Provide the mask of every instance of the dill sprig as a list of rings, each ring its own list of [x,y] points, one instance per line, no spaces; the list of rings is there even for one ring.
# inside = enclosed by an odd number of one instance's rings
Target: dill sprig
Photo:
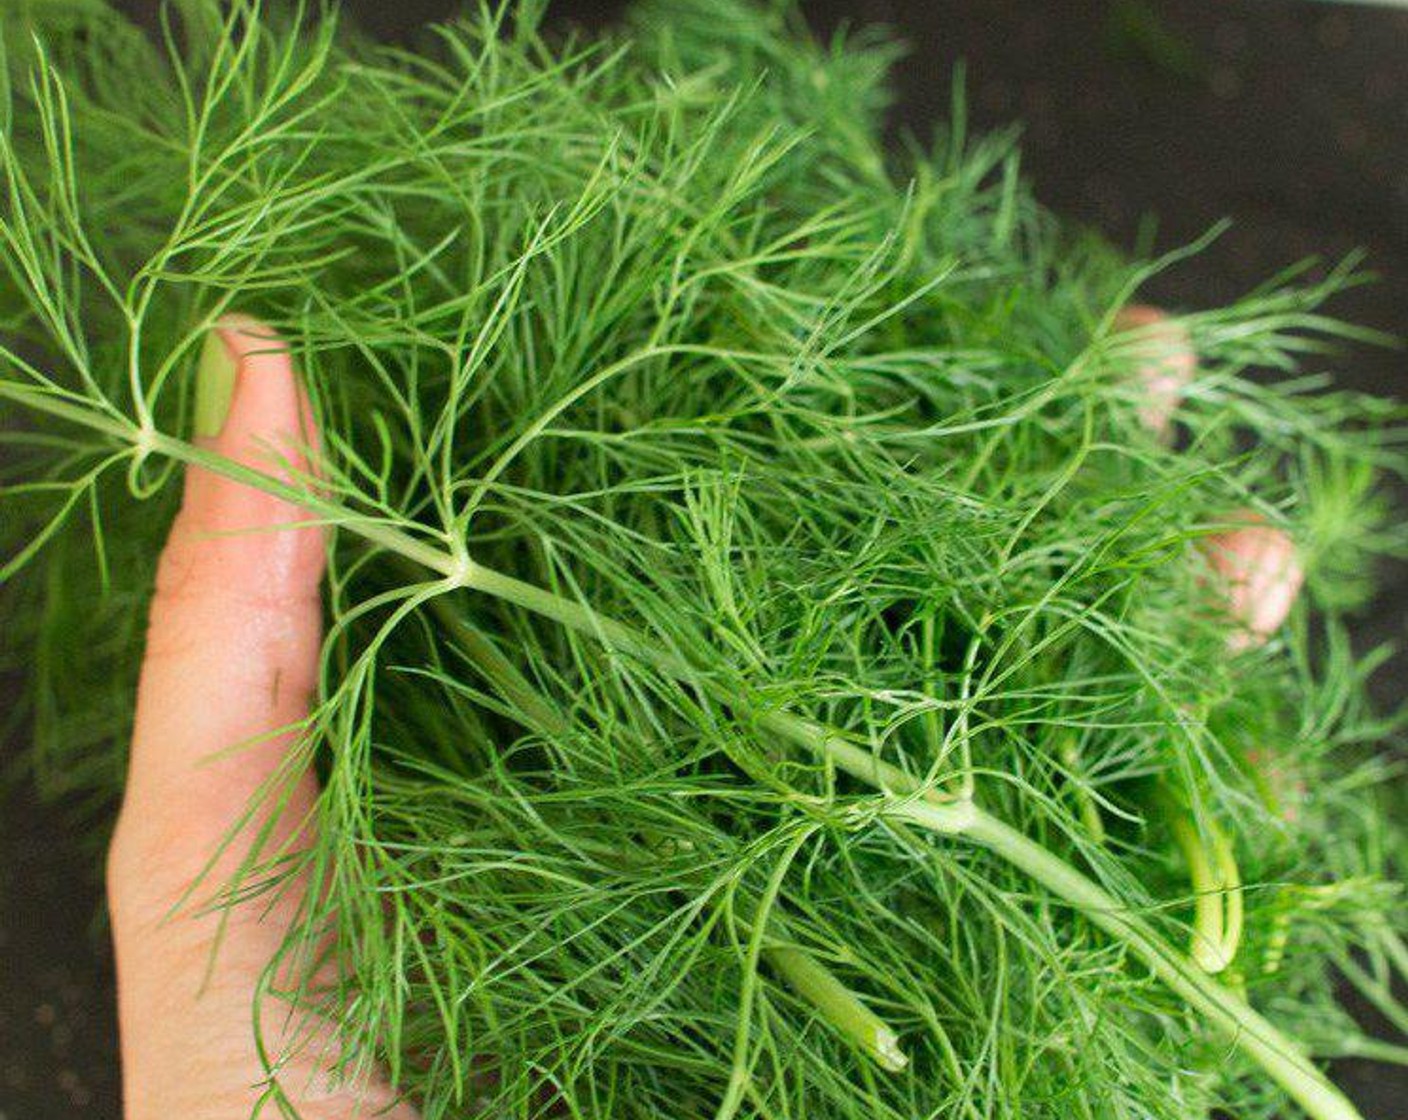
[[[1334,1001],[1333,963],[1403,1026],[1402,843],[1377,746],[1399,727],[1368,704],[1366,683],[1383,654],[1354,655],[1345,619],[1368,598],[1373,558],[1402,551],[1380,484],[1406,467],[1402,409],[1329,386],[1320,364],[1351,330],[1320,312],[1355,266],[1280,276],[1234,305],[1181,317],[1202,364],[1178,405],[1176,446],[1141,424],[1140,340],[1117,329],[1117,312],[1166,260],[1133,263],[1051,219],[1026,192],[1010,136],[969,138],[961,117],[897,161],[879,140],[891,43],[870,33],[816,45],[786,5],[684,0],[645,4],[615,39],[547,38],[538,4],[483,6],[404,50],[250,1],[180,0],[153,41],[97,1],[8,15],[0,126],[4,622],[29,663],[37,772],[51,791],[83,794],[97,815],[120,783],[140,629],[179,466],[196,463],[297,500],[333,528],[322,679],[307,738],[323,776],[317,844],[292,869],[286,852],[256,852],[230,893],[244,898],[304,869],[319,881],[270,976],[308,975],[331,934],[343,969],[334,990],[279,991],[339,1021],[348,1070],[378,1061],[429,1120],[452,1116],[709,1117],[1272,1117],[1291,1100],[1320,1119],[1355,1116],[1314,1059],[1359,1053],[1402,1062],[1403,1047],[1364,1037]],[[294,345],[325,434],[317,479],[277,482],[192,445],[193,368],[210,325],[231,308],[258,314]],[[1202,546],[1243,509],[1292,535],[1309,571],[1310,600],[1272,640],[1234,655]],[[1226,918],[1215,978],[1188,950],[1191,926]],[[1236,895],[1211,910],[1196,884]]]

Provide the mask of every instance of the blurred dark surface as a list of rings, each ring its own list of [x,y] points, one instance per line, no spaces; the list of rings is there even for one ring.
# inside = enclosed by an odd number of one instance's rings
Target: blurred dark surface
[[[1312,253],[1333,258],[1362,246],[1381,281],[1341,296],[1332,310],[1362,324],[1401,334],[1408,309],[1408,14],[1387,9],[1294,0],[1171,0],[1155,5],[1125,0],[814,0],[803,7],[823,32],[845,23],[889,23],[913,46],[896,76],[895,126],[923,136],[948,110],[952,64],[966,58],[971,115],[980,129],[1025,121],[1025,166],[1043,202],[1131,247],[1147,217],[1158,216],[1154,245],[1164,249],[1192,240],[1223,216],[1235,226],[1202,255],[1153,281],[1146,296],[1175,306],[1204,306],[1232,299],[1279,269]],[[0,813],[0,1120],[46,1120],[68,1116],[115,1120],[120,1114],[111,970],[100,915],[99,858],[78,844],[61,808],[41,808],[18,782]],[[1335,1072],[1372,1120],[1408,1119],[1408,1071],[1345,1061]],[[377,34],[396,35],[455,10],[448,0],[345,0],[344,9]],[[1345,356],[1342,382],[1397,397],[1405,395],[1404,353],[1365,349]],[[1403,638],[1408,574],[1388,572],[1384,596],[1358,627],[1364,645]],[[621,8],[604,0],[558,0],[552,9],[559,18],[597,25]],[[1403,701],[1408,675],[1400,658],[1378,681],[1384,702]],[[129,0],[118,5],[150,20],[155,0]],[[13,763],[13,743],[0,754],[0,774]]]

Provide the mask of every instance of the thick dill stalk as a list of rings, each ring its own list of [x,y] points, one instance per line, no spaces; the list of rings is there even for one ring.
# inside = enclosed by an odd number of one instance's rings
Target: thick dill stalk
[[[58,788],[112,794],[130,721],[130,670],[176,464],[197,464],[298,503],[331,527],[323,681],[311,721],[323,780],[315,868],[330,882],[286,947],[293,960],[337,934],[351,1062],[379,1062],[428,1115],[457,1115],[474,1099],[495,1115],[710,1116],[907,1120],[917,1115],[1263,1117],[1289,1096],[1320,1120],[1354,1113],[1305,1057],[1397,1050],[1363,1038],[1337,1009],[1327,964],[1365,945],[1376,993],[1408,956],[1392,935],[1400,831],[1377,804],[1372,748],[1387,735],[1336,613],[1363,601],[1371,558],[1399,547],[1373,491],[1382,470],[1404,472],[1402,413],[1305,378],[1268,385],[1247,368],[1294,370],[1346,331],[1316,309],[1349,275],[1278,281],[1235,305],[1182,320],[1202,360],[1178,405],[1179,450],[1142,429],[1134,344],[1111,327],[1150,272],[1060,228],[1025,192],[1009,142],[968,138],[960,114],[934,147],[892,161],[879,142],[889,44],[864,35],[823,49],[797,35],[785,3],[655,0],[629,40],[548,42],[536,28],[539,4],[486,4],[415,51],[381,49],[246,1],[181,0],[163,51],[96,0],[0,70],[0,259],[0,419],[4,614],[35,653],[36,758]],[[262,317],[295,347],[325,439],[318,481],[274,482],[177,439],[198,409],[186,373],[212,321],[232,308]],[[1321,622],[1302,618],[1233,662],[1204,585],[1198,543],[1249,504],[1302,545]],[[1184,950],[1177,856],[1145,793],[1163,782],[1202,831],[1203,925],[1237,948],[1246,997],[1204,974]],[[1298,821],[1264,813],[1245,759],[1264,750],[1316,791]]]
[[[1293,1042],[1241,999],[1167,945],[1119,901],[1049,851],[980,809],[962,835],[984,846],[1023,871],[1127,947],[1193,1009],[1250,1055],[1312,1116],[1324,1120],[1361,1120],[1359,1111],[1337,1087],[1316,1068],[1299,1044]]]
[[[759,728],[775,732],[825,758],[849,774],[903,799],[887,812],[936,833],[977,842],[1022,871],[1124,945],[1197,1013],[1250,1055],[1312,1116],[1320,1120],[1361,1120],[1358,1110],[1313,1064],[1303,1050],[1247,1004],[1169,946],[1123,904],[1064,860],[965,799],[947,800],[921,788],[914,778],[874,757],[869,751],[810,721],[788,713],[768,712],[756,717]],[[647,660],[653,667],[692,682],[698,675],[673,655],[656,650],[620,623],[600,617],[583,606],[477,565],[465,573],[464,585],[508,600]]]
[[[933,832],[977,843],[1018,868],[1122,944],[1194,1010],[1246,1052],[1316,1120],[1363,1120],[1351,1102],[1316,1068],[1303,1051],[1242,1000],[1168,946],[1121,903],[1065,861],[981,809],[971,799],[946,799],[924,790],[909,776],[843,736],[793,713],[755,712],[756,724],[830,761],[839,769],[898,798],[887,813]],[[457,558],[365,522],[346,519],[336,504],[319,501],[298,487],[276,481],[200,451],[179,440],[161,436],[150,442],[151,449],[263,488],[327,516],[370,542],[446,576],[445,591],[463,588],[489,594],[596,639],[686,683],[709,687],[707,679],[689,662],[658,647],[619,621],[601,616],[588,607],[464,558]],[[807,967],[798,988],[829,1012],[838,1006],[832,984]],[[106,419],[80,406],[62,406],[63,417],[115,435]],[[879,1024],[876,1048],[889,1055],[888,1029]],[[725,695],[721,698],[747,712],[747,697]],[[786,975],[800,974],[797,961],[784,961]],[[46,399],[29,402],[49,411],[52,403]],[[878,1029],[867,1021],[860,1030]],[[840,1017],[849,1028],[848,1012]]]

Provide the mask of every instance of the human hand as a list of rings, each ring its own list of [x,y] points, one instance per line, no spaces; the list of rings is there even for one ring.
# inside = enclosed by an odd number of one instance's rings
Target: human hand
[[[298,851],[310,842],[317,787],[305,752],[297,751],[316,679],[322,626],[319,588],[324,566],[324,535],[295,505],[203,469],[189,470],[183,503],[162,556],[141,675],[126,794],[108,858],[108,893],[116,958],[126,1120],[238,1120],[292,1110],[304,1120],[331,1120],[372,1115],[409,1120],[415,1116],[378,1078],[339,1083],[327,1073],[340,1054],[335,1028],[325,1020],[310,1024],[283,999],[264,997],[257,1022],[266,1054],[281,1063],[271,1076],[261,1055],[254,1010],[275,956],[311,885],[306,877],[234,905],[210,904],[256,852]],[[243,465],[285,478],[308,470],[307,452],[317,439],[310,409],[286,348],[253,320],[230,318],[210,336],[203,360],[197,412],[198,442]]]
[[[1228,517],[1234,526],[1208,537],[1205,548],[1208,565],[1226,605],[1228,616],[1240,626],[1229,638],[1229,651],[1236,653],[1262,644],[1285,622],[1305,580],[1294,544],[1284,531],[1266,524],[1264,518],[1252,510],[1239,510]],[[1113,322],[1116,331],[1135,335],[1136,373],[1141,403],[1136,413],[1142,425],[1162,442],[1172,439],[1173,422],[1184,393],[1197,374],[1198,359],[1187,330],[1155,306],[1134,303],[1118,311]]]

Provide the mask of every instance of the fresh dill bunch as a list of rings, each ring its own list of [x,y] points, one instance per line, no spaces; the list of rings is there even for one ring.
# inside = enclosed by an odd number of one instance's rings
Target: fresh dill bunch
[[[262,851],[229,891],[247,897],[305,869],[319,882],[271,975],[297,975],[333,937],[342,971],[335,990],[279,992],[339,1021],[348,1071],[377,1062],[427,1117],[1168,1118],[1357,1115],[1315,1064],[1338,1054],[1408,1059],[1404,1047],[1364,1037],[1334,1001],[1336,965],[1403,1026],[1403,831],[1379,748],[1399,727],[1368,704],[1366,683],[1384,655],[1356,656],[1346,634],[1377,556],[1403,551],[1382,488],[1406,467],[1401,408],[1329,387],[1321,367],[1347,329],[1318,310],[1354,270],[1282,275],[1236,304],[1181,317],[1201,361],[1168,444],[1140,423],[1139,346],[1115,316],[1163,261],[1131,262],[1042,212],[1021,180],[1011,136],[969,138],[961,118],[896,158],[880,140],[890,42],[869,33],[819,46],[785,3],[658,0],[605,40],[546,37],[538,4],[483,6],[402,50],[250,1],[179,0],[154,40],[95,0],[9,14],[0,116],[4,628],[27,671],[37,779],[103,820],[121,781],[141,628],[181,465],[195,462],[296,499],[332,527],[322,678],[306,744],[322,774],[317,844],[304,855]],[[256,313],[292,343],[324,432],[317,481],[272,482],[191,445],[192,371],[204,334],[227,309]],[[1244,509],[1291,535],[1309,570],[1309,597],[1271,641],[1232,655],[1205,548]],[[1189,876],[1210,859],[1241,934],[1213,977],[1188,952],[1207,897]]]

